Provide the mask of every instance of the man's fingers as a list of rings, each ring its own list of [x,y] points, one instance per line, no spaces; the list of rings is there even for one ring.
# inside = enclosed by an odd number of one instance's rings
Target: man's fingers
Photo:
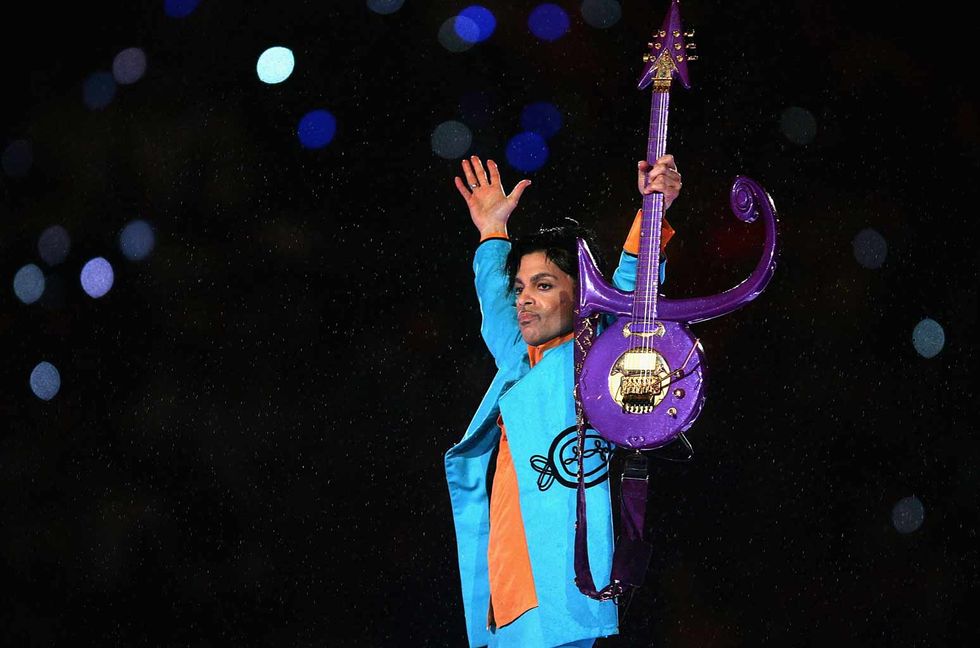
[[[466,180],[467,183],[471,189],[479,184],[475,175],[473,169],[469,160],[463,159],[461,163]]]
[[[491,183],[484,167],[479,157],[474,155],[470,157],[473,164],[478,183],[482,185],[490,185]]]
[[[472,195],[471,191],[469,190],[467,186],[462,179],[457,176],[453,179],[455,180],[455,185],[464,199],[468,202]]]
[[[498,166],[496,164],[493,160],[487,160],[487,166],[489,170],[490,180],[490,184],[496,186],[501,184],[501,180]]]
[[[645,186],[641,188],[641,192],[645,195],[655,192],[668,193],[678,193],[681,185],[679,176],[670,176],[665,174],[661,174],[649,180]]]
[[[663,165],[670,169],[676,170],[676,164],[674,159],[672,155],[668,154],[661,157],[656,160],[655,165]]]
[[[524,179],[517,184],[514,189],[508,197],[511,200],[516,204],[527,187],[531,185],[531,180]]]

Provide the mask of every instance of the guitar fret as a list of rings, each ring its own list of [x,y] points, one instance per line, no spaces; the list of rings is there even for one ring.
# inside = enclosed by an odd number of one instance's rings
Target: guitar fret
[[[660,246],[663,212],[663,195],[658,193],[643,196],[643,202],[640,246],[637,273],[637,282],[634,296],[632,313],[634,321],[643,322],[652,322],[656,316],[657,298],[659,287],[659,268]],[[647,161],[652,165],[665,154],[668,112],[669,108],[669,92],[654,92],[652,97],[647,149]]]

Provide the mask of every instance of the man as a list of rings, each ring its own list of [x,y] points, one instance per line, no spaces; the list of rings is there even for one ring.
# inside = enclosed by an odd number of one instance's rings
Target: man
[[[575,484],[560,473],[575,433],[572,348],[577,271],[574,228],[552,228],[511,244],[507,230],[508,220],[531,181],[522,179],[509,195],[504,192],[498,167],[491,159],[485,167],[477,156],[461,162],[465,179],[454,178],[481,238],[473,263],[482,317],[481,334],[499,369],[462,440],[447,452],[445,462],[455,524],[469,646],[540,648],[592,646],[595,638],[617,633],[617,612],[614,602],[599,602],[580,594],[574,583]],[[596,478],[587,487],[588,537],[593,574],[598,582],[608,582],[613,544],[608,479]],[[638,187],[641,193],[663,192],[667,207],[677,197],[682,181],[669,154],[651,164],[638,162]],[[640,217],[638,213],[612,281],[621,289],[634,289]],[[602,477],[609,455],[604,446],[587,453],[585,473]],[[664,222],[663,244],[673,232]]]

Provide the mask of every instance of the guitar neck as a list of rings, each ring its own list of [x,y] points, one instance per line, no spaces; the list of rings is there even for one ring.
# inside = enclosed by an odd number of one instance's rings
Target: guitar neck
[[[664,208],[663,193],[652,193],[643,197],[641,233],[636,285],[633,304],[633,319],[637,321],[652,322],[656,315],[657,299],[659,286],[660,243]],[[652,165],[665,154],[669,105],[669,91],[654,89],[652,96],[646,160]]]

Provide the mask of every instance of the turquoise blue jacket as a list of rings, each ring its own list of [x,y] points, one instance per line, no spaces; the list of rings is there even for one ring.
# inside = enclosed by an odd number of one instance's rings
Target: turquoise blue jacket
[[[445,454],[445,466],[454,518],[467,633],[470,646],[511,646],[526,648],[550,646],[618,633],[617,610],[613,602],[598,602],[581,594],[574,583],[575,476],[577,469],[574,456],[575,422],[572,341],[549,350],[531,370],[526,346],[518,329],[514,300],[508,289],[504,263],[511,246],[506,239],[491,239],[478,246],[474,260],[475,283],[482,316],[481,334],[499,369],[462,439]],[[487,478],[493,452],[499,442],[498,414],[503,414],[518,481],[519,499],[539,606],[506,626],[491,631],[487,626],[489,599],[487,548],[489,533],[489,508]],[[597,437],[588,441],[586,457],[589,550],[594,580],[600,587],[609,581],[613,540],[608,481],[604,476],[610,447]],[[624,253],[612,280],[619,289],[634,289],[637,258]]]

